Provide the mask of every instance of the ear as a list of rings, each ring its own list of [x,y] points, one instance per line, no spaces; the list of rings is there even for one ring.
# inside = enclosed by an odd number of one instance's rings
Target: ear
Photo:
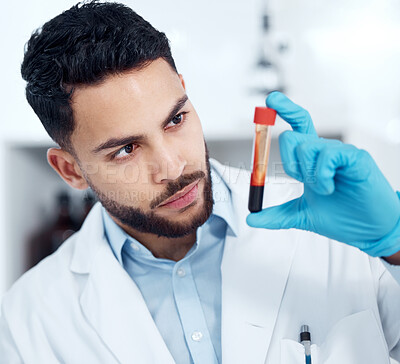
[[[185,91],[186,91],[185,82],[183,77],[182,74],[179,74],[179,77],[182,85]]]
[[[50,148],[47,152],[47,158],[48,162],[51,166],[61,177],[64,181],[72,187],[76,189],[83,190],[89,187],[84,177],[78,164],[75,159],[71,154],[64,150],[59,148]]]

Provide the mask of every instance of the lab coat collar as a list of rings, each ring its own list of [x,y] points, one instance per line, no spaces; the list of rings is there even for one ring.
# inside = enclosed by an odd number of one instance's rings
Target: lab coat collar
[[[74,251],[71,259],[70,268],[72,272],[80,274],[90,273],[90,269],[95,257],[105,238],[104,228],[102,222],[102,216],[101,205],[98,201],[93,207],[84,222],[80,230],[76,235],[77,240],[74,247]]]
[[[159,332],[151,316],[144,300],[138,288],[114,256],[105,236],[102,220],[101,204],[96,204],[91,211],[79,233],[75,251],[70,267],[73,272],[81,274],[88,273],[87,281],[80,297],[80,302],[83,314],[105,343],[120,362],[125,363],[136,361],[135,358],[140,358],[138,362],[152,362],[173,364],[174,361]]]

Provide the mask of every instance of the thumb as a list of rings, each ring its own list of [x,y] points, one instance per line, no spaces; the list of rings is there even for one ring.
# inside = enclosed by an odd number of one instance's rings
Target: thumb
[[[302,205],[302,197],[300,197],[280,205],[267,208],[259,212],[249,214],[246,219],[247,224],[252,227],[257,227],[269,229],[286,229],[295,228],[304,230],[308,228],[307,216],[301,207]]]
[[[292,126],[293,131],[299,132],[299,133],[317,136],[317,133],[314,127],[310,114],[303,108],[296,104],[283,94],[279,92],[275,91],[269,94],[266,100],[267,106],[273,109],[275,109],[280,117]]]

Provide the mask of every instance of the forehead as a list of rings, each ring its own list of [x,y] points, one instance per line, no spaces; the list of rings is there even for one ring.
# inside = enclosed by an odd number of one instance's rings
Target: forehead
[[[101,84],[82,87],[78,87],[74,92],[72,99],[72,106],[75,123],[75,129],[72,136],[72,142],[76,148],[83,145],[90,147],[112,136],[118,137],[122,135],[146,133],[162,122],[178,98],[182,97],[185,92],[177,74],[165,60],[158,59],[142,69],[130,71],[117,75],[108,76]]]

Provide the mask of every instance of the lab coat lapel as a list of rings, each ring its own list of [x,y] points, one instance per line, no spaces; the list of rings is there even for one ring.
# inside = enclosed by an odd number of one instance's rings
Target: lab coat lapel
[[[166,346],[150,314],[142,296],[138,288],[126,272],[122,268],[113,254],[104,235],[104,231],[102,225],[101,212],[96,219],[101,219],[101,223],[92,219],[92,225],[97,225],[98,229],[91,229],[97,236],[89,236],[86,231],[82,232],[78,245],[79,249],[85,250],[85,244],[94,256],[90,265],[88,279],[80,298],[81,307],[84,315],[90,324],[113,353],[119,362],[124,363],[175,363]],[[80,258],[89,252],[79,251]],[[76,271],[84,266],[79,267],[75,264]],[[100,236],[98,230],[103,232]],[[94,244],[98,249],[93,249]]]
[[[275,232],[267,234],[256,231],[247,231],[237,237],[227,234],[222,265],[222,355],[224,363],[244,363],[261,364],[265,361],[287,281],[296,245],[296,241]]]
[[[223,363],[244,363],[261,364],[265,362],[291,266],[297,242],[297,235],[295,230],[277,231],[262,229],[255,229],[248,226],[245,221],[248,213],[246,196],[244,196],[243,189],[248,188],[249,182],[246,174],[241,171],[235,170],[240,174],[223,177],[231,188],[233,208],[236,214],[238,231],[236,236],[228,227],[222,264],[222,353]],[[222,166],[213,164],[223,176]],[[268,190],[265,198],[269,199]],[[271,197],[270,202],[277,202]]]

